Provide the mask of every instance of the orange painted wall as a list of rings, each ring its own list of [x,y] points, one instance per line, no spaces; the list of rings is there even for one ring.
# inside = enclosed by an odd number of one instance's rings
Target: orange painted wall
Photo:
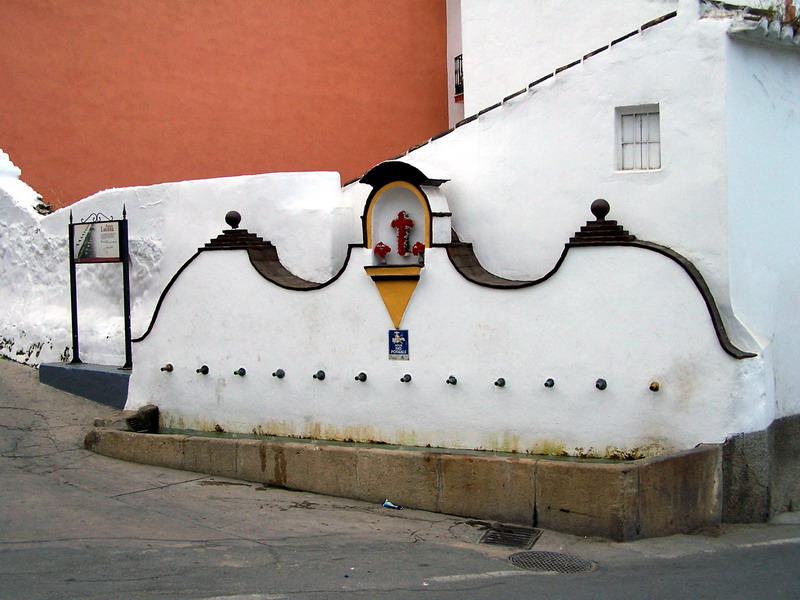
[[[373,165],[447,128],[446,0],[1,0],[0,5],[0,105],[0,146],[23,171],[22,178],[55,207],[64,206],[104,188],[273,171],[338,170],[345,181],[360,175]]]

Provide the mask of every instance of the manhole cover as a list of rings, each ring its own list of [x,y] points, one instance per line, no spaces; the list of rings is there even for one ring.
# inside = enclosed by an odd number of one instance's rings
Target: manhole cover
[[[530,549],[543,533],[542,529],[506,525],[495,523],[482,535],[478,543],[500,545],[519,548]]]
[[[509,561],[517,567],[531,571],[540,572],[573,573],[577,573],[591,571],[596,568],[596,564],[592,562],[573,556],[559,553],[542,551],[528,551],[515,553],[509,557]]]

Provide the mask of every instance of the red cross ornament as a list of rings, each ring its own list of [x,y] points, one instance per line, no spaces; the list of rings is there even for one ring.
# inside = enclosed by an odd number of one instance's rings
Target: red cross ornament
[[[413,220],[410,219],[408,214],[404,211],[399,211],[397,217],[398,218],[391,222],[391,226],[397,230],[397,251],[399,255],[404,256],[410,251],[409,230],[413,228],[414,224]]]

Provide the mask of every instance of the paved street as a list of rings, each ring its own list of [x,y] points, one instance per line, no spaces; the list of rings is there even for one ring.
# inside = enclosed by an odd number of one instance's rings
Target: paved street
[[[290,491],[192,473],[117,461],[82,450],[82,439],[95,418],[114,418],[117,411],[38,384],[37,371],[0,359],[0,541],[0,598],[31,598],[322,599],[329,598],[400,599],[424,596],[437,599],[658,598],[800,598],[800,522],[795,512],[770,525],[727,526],[693,536],[680,536],[622,544],[545,532],[533,549],[564,552],[598,563],[595,571],[579,574],[537,574],[516,568],[506,560],[515,550],[475,543],[483,532],[480,525],[467,519],[413,510],[394,510],[361,502]]]

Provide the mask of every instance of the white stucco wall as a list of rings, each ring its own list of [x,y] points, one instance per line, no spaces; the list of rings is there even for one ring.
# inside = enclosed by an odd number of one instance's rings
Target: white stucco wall
[[[533,81],[638,28],[645,23],[677,9],[678,0],[579,0],[568,2],[557,0],[461,0],[462,31],[465,79],[465,114],[470,115],[498,101]]]
[[[695,261],[713,290],[734,341],[751,349],[756,345],[732,315],[729,304],[728,275],[726,92],[725,55],[727,20],[699,19],[696,11],[682,11],[678,16],[643,32],[559,74],[446,135],[408,154],[403,160],[442,172],[452,180],[442,186],[454,212],[453,225],[463,240],[475,241],[478,257],[490,271],[509,278],[530,279],[544,275],[555,263],[563,246],[581,222],[591,217],[587,208],[594,198],[606,198],[613,207],[609,218],[616,219],[638,237],[665,245]],[[658,103],[661,115],[662,168],[654,171],[617,171],[615,161],[615,107]]]
[[[636,248],[573,248],[558,274],[541,285],[517,290],[491,290],[466,281],[452,267],[443,248],[430,248],[426,254],[426,264],[401,326],[409,330],[410,360],[388,360],[388,331],[393,327],[374,285],[362,267],[375,261],[370,249],[356,249],[345,273],[328,288],[303,292],[284,290],[261,278],[249,264],[246,251],[207,251],[190,264],[165,299],[151,335],[135,345],[136,366],[131,381],[128,409],[152,402],[159,406],[168,426],[242,432],[511,451],[613,454],[615,450],[648,454],[723,440],[728,431],[751,427],[763,395],[760,359],[735,360],[721,350],[701,296],[681,267],[660,254]],[[610,387],[599,392],[594,385],[597,378],[606,378]],[[653,379],[662,385],[658,394],[648,390]],[[362,370],[369,376],[363,384],[353,378]],[[279,367],[287,372],[283,380],[271,376]],[[327,374],[323,382],[312,377],[320,368]],[[551,390],[542,385],[549,376],[557,382]],[[444,383],[450,374],[459,380],[455,387]],[[207,376],[195,372],[203,364],[211,369]],[[493,385],[498,376],[506,379],[506,388]],[[414,377],[409,384],[399,382],[406,372]],[[240,366],[247,370],[244,378],[233,374]],[[174,366],[173,372],[160,371],[167,362]]]
[[[143,334],[159,295],[175,272],[197,249],[225,228],[224,216],[228,210],[239,210],[243,217],[241,227],[259,230],[280,247],[282,258],[298,276],[324,282],[342,266],[348,244],[354,237],[352,206],[341,192],[339,174],[333,173],[273,174],[181,182],[104,191],[45,217],[32,209],[38,201],[36,193],[15,176],[0,175],[0,353],[17,361],[35,364],[63,359],[71,345],[68,248],[67,241],[70,209],[77,223],[95,213],[121,219],[123,206],[128,210],[131,261],[132,337]],[[121,267],[117,264],[78,265],[78,295],[81,360],[103,364],[123,364],[124,352]]]
[[[731,292],[734,310],[763,344],[774,369],[774,396],[769,396],[778,417],[800,412],[800,373],[797,368],[800,333],[800,278],[800,228],[800,186],[796,175],[800,154],[800,48],[785,49],[773,44],[758,45],[732,39],[728,42],[727,73],[728,135]]]
[[[203,252],[182,275],[166,299],[153,333],[135,346],[129,408],[152,402],[160,404],[169,425],[238,431],[505,450],[609,454],[615,451],[654,453],[722,440],[727,434],[764,429],[775,416],[800,412],[796,363],[797,241],[791,227],[797,208],[796,177],[782,177],[784,162],[797,160],[797,55],[747,48],[727,37],[731,19],[724,13],[700,19],[695,0],[679,0],[679,16],[640,33],[563,72],[404,157],[431,178],[450,178],[435,193],[440,222],[449,221],[490,272],[512,279],[537,279],[554,267],[567,240],[590,218],[589,205],[597,197],[607,198],[614,218],[639,238],[668,246],[691,260],[709,283],[734,344],[760,356],[736,361],[720,349],[700,295],[676,264],[655,253],[630,248],[574,249],[558,273],[544,284],[516,291],[490,290],[467,282],[454,271],[441,248],[428,248],[423,275],[402,323],[411,335],[411,361],[387,360],[389,316],[363,266],[375,261],[371,249],[355,249],[343,277],[318,292],[293,292],[271,285],[253,270],[244,251]],[[349,243],[361,241],[361,215],[370,187],[359,182],[340,189],[336,173],[265,175],[105,191],[73,206],[77,221],[95,211],[118,217],[125,203],[131,230],[134,338],[144,332],[164,285],[196,250],[225,227],[222,218],[229,209],[240,210],[244,227],[275,243],[284,265],[296,276],[324,282],[340,269]],[[13,170],[0,178],[0,328],[4,353],[31,363],[55,359],[69,344],[67,210],[43,217],[31,209],[36,194],[22,186]],[[94,362],[123,362],[118,266],[80,267],[81,358]],[[646,172],[619,172],[615,163],[615,107],[658,103],[661,117],[662,168]],[[587,46],[552,69],[612,40],[628,16],[610,20],[598,11],[609,3],[585,3],[579,17],[598,21],[578,42]],[[555,1],[538,4],[487,2],[482,9],[499,23],[506,11],[556,10]],[[637,1],[634,26],[674,9],[676,1]],[[523,81],[500,92],[500,98],[543,74],[529,64]],[[477,0],[464,0],[464,24],[479,7]],[[599,376],[610,382],[604,393],[592,387]],[[323,383],[310,376],[320,368],[329,374]],[[212,369],[206,378],[194,372],[203,363]],[[370,376],[364,385],[352,379],[361,370]],[[270,376],[277,367],[287,371],[284,381]],[[653,379],[663,384],[658,394],[647,389]],[[406,386],[398,381],[406,371],[415,379]],[[459,377],[458,386],[444,385],[449,374]],[[541,386],[548,376],[557,381],[553,390]],[[509,382],[502,390],[492,384],[500,376]],[[159,370],[167,361],[176,367],[171,374]],[[243,379],[232,374],[241,366],[249,371]],[[559,29],[536,26],[543,36]],[[556,42],[546,61],[559,56]],[[446,226],[435,239],[446,243]]]
[[[38,327],[39,318],[46,313],[46,307],[58,293],[46,283],[54,280],[49,271],[53,270],[53,256],[57,256],[62,246],[66,248],[66,236],[63,242],[45,238],[40,229],[41,216],[34,208],[41,202],[38,193],[20,179],[21,171],[4,152],[0,151],[0,324],[0,355],[10,357],[19,362],[37,363],[42,355],[56,356],[64,349],[51,347],[50,338],[45,327]],[[46,281],[42,284],[38,283],[41,278]],[[57,325],[63,328],[63,322]]]

